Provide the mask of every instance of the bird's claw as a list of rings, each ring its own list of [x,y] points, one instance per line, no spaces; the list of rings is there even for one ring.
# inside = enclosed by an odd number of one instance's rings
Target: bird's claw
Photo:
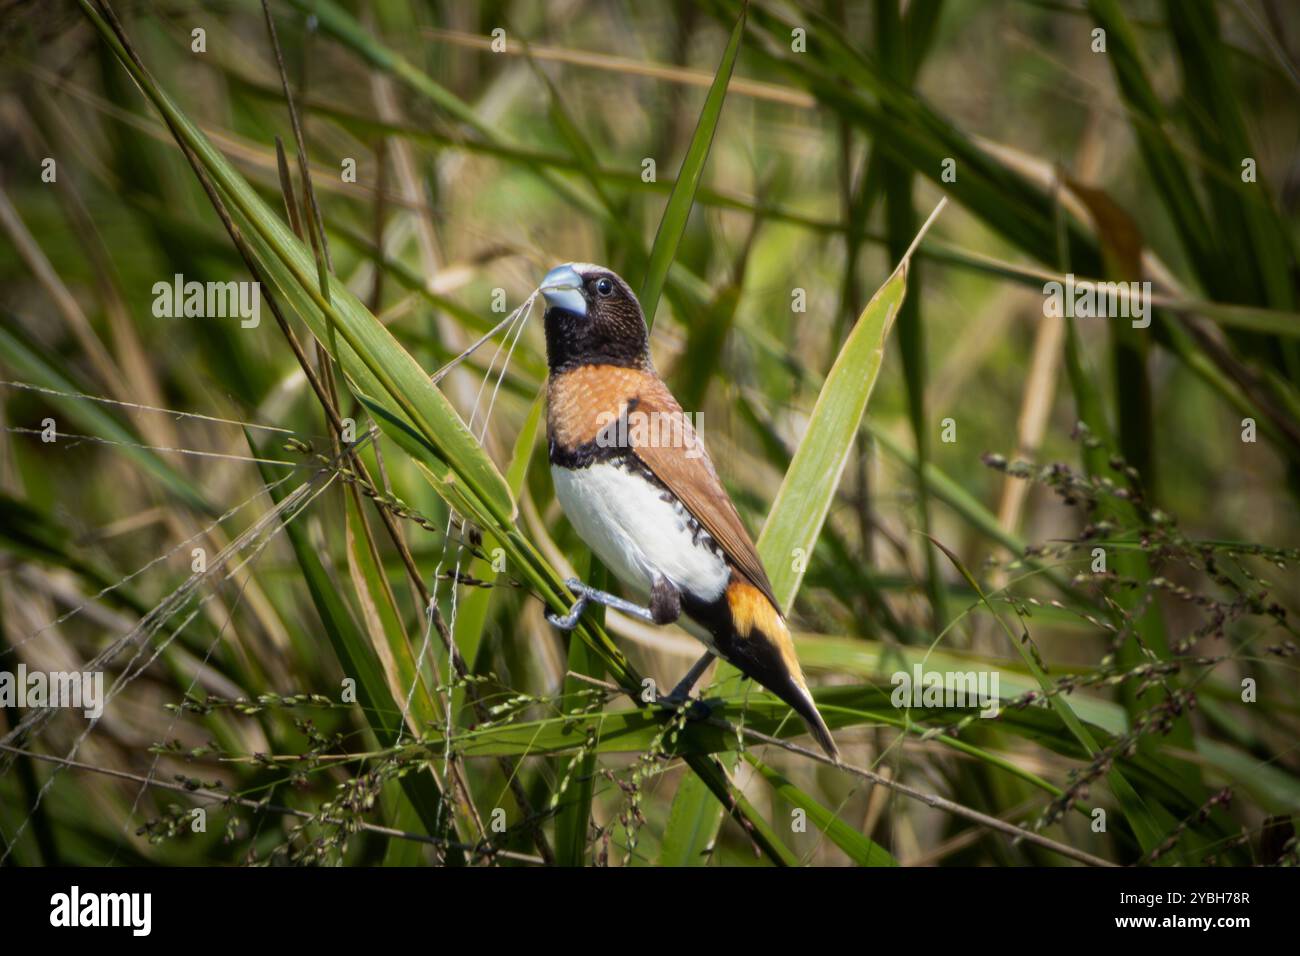
[[[576,627],[587,602],[585,598],[579,597],[568,614],[560,616],[550,612],[545,613],[546,618],[553,626],[563,631],[571,631]]]
[[[583,611],[590,599],[590,588],[579,579],[575,577],[565,579],[565,586],[578,597],[567,615],[560,616],[548,611],[545,616],[552,625],[563,631],[571,631],[576,627]]]

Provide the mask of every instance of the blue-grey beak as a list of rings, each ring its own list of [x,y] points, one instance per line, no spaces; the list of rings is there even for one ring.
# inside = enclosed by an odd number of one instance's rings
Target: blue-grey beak
[[[549,307],[562,309],[585,317],[587,309],[587,303],[582,291],[583,279],[571,264],[564,264],[554,268],[547,273],[541,284],[540,289]]]

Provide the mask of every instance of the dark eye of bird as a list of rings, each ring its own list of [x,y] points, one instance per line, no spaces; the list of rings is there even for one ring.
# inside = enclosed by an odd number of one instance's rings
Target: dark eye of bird
[[[601,277],[595,284],[595,288],[598,294],[602,296],[608,296],[612,294],[613,290],[613,284],[612,280],[606,277]]]

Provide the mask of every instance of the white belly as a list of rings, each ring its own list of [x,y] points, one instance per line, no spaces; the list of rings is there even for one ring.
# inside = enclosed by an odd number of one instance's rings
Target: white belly
[[[552,466],[552,474],[557,496],[573,528],[617,578],[644,597],[656,575],[664,577],[676,587],[708,602],[721,595],[730,575],[729,566],[706,534],[695,532],[690,514],[679,502],[664,500],[662,490],[644,478],[612,463],[596,463],[584,468],[572,470]]]

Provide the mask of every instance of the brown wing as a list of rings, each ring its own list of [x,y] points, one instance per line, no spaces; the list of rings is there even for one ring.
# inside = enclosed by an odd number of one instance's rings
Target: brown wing
[[[771,601],[780,614],[780,606],[754,545],[696,432],[675,398],[659,378],[652,373],[643,373],[631,407],[636,413],[659,413],[649,419],[657,424],[657,434],[640,432],[637,427],[628,427],[628,439],[633,453],[678,497],[689,512],[724,551],[738,570]]]

